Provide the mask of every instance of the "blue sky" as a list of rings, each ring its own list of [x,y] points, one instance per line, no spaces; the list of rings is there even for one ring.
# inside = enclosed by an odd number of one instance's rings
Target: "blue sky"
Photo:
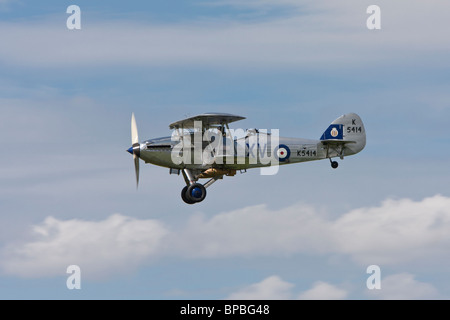
[[[0,299],[313,299],[447,299],[450,295],[448,247],[450,242],[449,144],[447,119],[450,115],[450,79],[447,1],[338,1],[205,1],[46,1],[0,0],[0,123],[2,151],[0,161]],[[135,112],[141,140],[171,134],[167,125],[186,116],[207,112],[226,112],[247,117],[233,128],[280,128],[280,135],[318,139],[329,123],[344,113],[355,112],[361,116],[367,130],[367,146],[360,154],[344,159],[337,170],[332,170],[327,160],[282,167],[276,176],[261,176],[257,170],[226,178],[210,187],[206,201],[189,207],[179,198],[184,179],[172,175],[164,168],[141,164],[141,185],[136,192],[132,158],[125,151],[130,145],[130,113]],[[74,263],[81,267],[82,290],[66,289],[66,267]],[[367,266],[380,265],[382,276],[382,290],[367,290]],[[366,29],[367,7],[373,3],[381,7],[381,30]],[[66,29],[67,7],[73,3],[81,8],[81,30]]]

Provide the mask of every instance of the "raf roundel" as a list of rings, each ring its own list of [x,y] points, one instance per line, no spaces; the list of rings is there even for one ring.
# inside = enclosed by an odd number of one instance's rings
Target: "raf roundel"
[[[289,159],[290,155],[290,148],[285,145],[281,144],[275,151],[276,157],[279,160],[277,161],[283,162]]]

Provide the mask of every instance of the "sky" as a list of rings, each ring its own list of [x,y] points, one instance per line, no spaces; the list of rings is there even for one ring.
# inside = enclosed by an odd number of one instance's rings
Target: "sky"
[[[448,1],[274,0],[122,1],[0,0],[0,249],[0,299],[328,299],[448,299],[450,295],[450,203],[449,179],[450,56]],[[167,168],[141,164],[140,185],[136,191],[132,157],[125,151],[131,146],[130,121],[134,111],[141,140],[170,135],[169,123],[204,112],[223,112],[247,117],[230,127],[279,129],[281,136],[318,139],[331,122],[342,114],[355,112],[363,119],[367,136],[366,148],[359,154],[340,160],[338,170],[331,169],[328,160],[283,166],[275,176],[261,175],[257,169],[214,183],[204,202],[189,206],[181,200],[182,176],[170,175]],[[381,29],[370,30],[367,25],[369,5],[379,5]],[[69,5],[80,6],[81,29],[68,30]],[[81,289],[68,289],[68,266],[79,266]],[[380,289],[370,289],[368,267],[379,266]]]

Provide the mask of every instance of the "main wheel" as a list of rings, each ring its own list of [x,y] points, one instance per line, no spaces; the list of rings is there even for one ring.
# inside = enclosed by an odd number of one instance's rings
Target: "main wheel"
[[[186,194],[186,198],[191,201],[196,202],[200,202],[204,200],[206,196],[206,189],[202,184],[198,183],[195,183],[187,187]]]
[[[182,189],[181,194],[181,196],[183,201],[188,204],[192,204],[195,202],[193,201],[192,200],[187,198],[187,192],[188,186],[186,186]]]
[[[332,161],[331,163],[331,167],[334,169],[336,169],[338,166],[338,162],[336,161]]]

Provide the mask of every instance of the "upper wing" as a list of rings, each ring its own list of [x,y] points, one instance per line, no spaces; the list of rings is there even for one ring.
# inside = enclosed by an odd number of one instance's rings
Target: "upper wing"
[[[170,129],[187,128],[194,128],[194,121],[202,121],[202,128],[208,128],[214,125],[224,125],[233,122],[245,119],[247,118],[231,114],[221,113],[206,113],[181,120],[170,124],[169,127]]]

